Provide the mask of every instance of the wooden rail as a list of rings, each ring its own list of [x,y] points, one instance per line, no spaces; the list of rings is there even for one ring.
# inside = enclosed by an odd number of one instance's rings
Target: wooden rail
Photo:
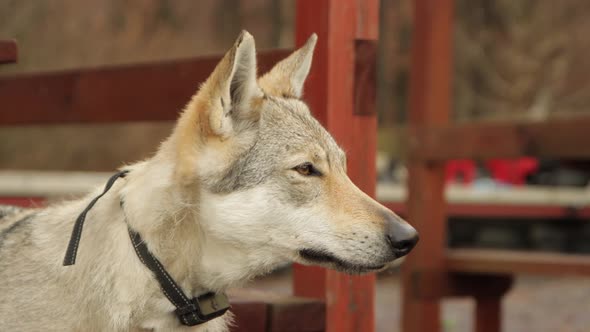
[[[488,218],[507,218],[523,220],[528,220],[533,222],[539,219],[568,219],[584,221],[590,221],[590,207],[545,206],[534,205],[526,204],[522,205],[490,204],[456,203],[450,203],[447,208],[447,217],[465,217]],[[385,201],[382,204],[396,213],[402,216],[407,216],[407,208],[405,204],[397,202]]]
[[[417,127],[409,131],[408,144],[411,157],[426,160],[473,159],[505,158],[527,156],[563,158],[590,159],[590,144],[580,144],[587,140],[590,123],[590,116],[574,116],[567,118],[556,118],[543,122],[521,123],[476,123],[444,127],[430,126]]]
[[[0,99],[2,103],[3,114],[0,118],[0,126],[14,125],[81,123],[98,123],[132,121],[154,121],[175,120],[183,107],[197,90],[199,86],[210,74],[219,60],[221,56],[212,56],[158,63],[48,73],[7,76],[0,76]],[[261,72],[268,70],[277,62],[289,54],[289,50],[260,51],[258,67]]]
[[[231,310],[235,317],[235,327],[230,331],[238,332],[242,331],[247,332],[272,332],[299,331],[320,332],[325,331],[326,320],[325,319],[326,307],[323,301],[306,298],[301,298],[262,291],[247,289],[234,289],[228,293],[231,304]]]
[[[590,255],[537,252],[531,252],[500,250],[479,249],[452,249],[447,251],[446,258],[446,266],[450,272],[467,272],[479,274],[511,274],[516,272],[526,274],[538,274],[562,276],[567,275],[590,276]]]

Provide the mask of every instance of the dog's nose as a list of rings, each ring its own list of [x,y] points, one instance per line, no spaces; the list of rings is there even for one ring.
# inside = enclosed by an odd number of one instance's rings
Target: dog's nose
[[[413,227],[403,220],[391,213],[387,215],[388,228],[387,239],[393,251],[398,258],[407,255],[415,246],[419,240],[418,232]]]

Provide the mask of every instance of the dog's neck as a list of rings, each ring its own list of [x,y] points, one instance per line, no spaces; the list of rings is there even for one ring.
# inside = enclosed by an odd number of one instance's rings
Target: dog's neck
[[[130,227],[141,234],[149,249],[163,264],[166,269],[185,290],[187,294],[196,295],[208,291],[224,291],[229,287],[238,285],[258,275],[270,271],[280,265],[281,260],[262,259],[255,252],[251,252],[227,240],[209,233],[202,225],[202,218],[199,203],[199,188],[176,188],[174,183],[170,180],[173,176],[173,169],[159,162],[157,158],[131,166],[129,175],[125,179],[119,194],[124,203],[123,212]]]

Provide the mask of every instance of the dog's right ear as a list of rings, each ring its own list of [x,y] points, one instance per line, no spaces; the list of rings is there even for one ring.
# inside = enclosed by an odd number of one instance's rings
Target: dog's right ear
[[[311,35],[303,46],[278,63],[267,73],[258,80],[261,87],[267,94],[279,97],[294,98],[301,98],[304,83],[310,71],[314,50],[318,36],[315,33]]]

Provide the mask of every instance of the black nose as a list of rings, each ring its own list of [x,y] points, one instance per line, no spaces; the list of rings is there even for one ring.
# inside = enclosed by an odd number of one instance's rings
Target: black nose
[[[419,240],[419,236],[417,231],[413,227],[403,220],[392,214],[387,216],[388,228],[387,239],[394,253],[398,258],[407,255],[415,246]]]

